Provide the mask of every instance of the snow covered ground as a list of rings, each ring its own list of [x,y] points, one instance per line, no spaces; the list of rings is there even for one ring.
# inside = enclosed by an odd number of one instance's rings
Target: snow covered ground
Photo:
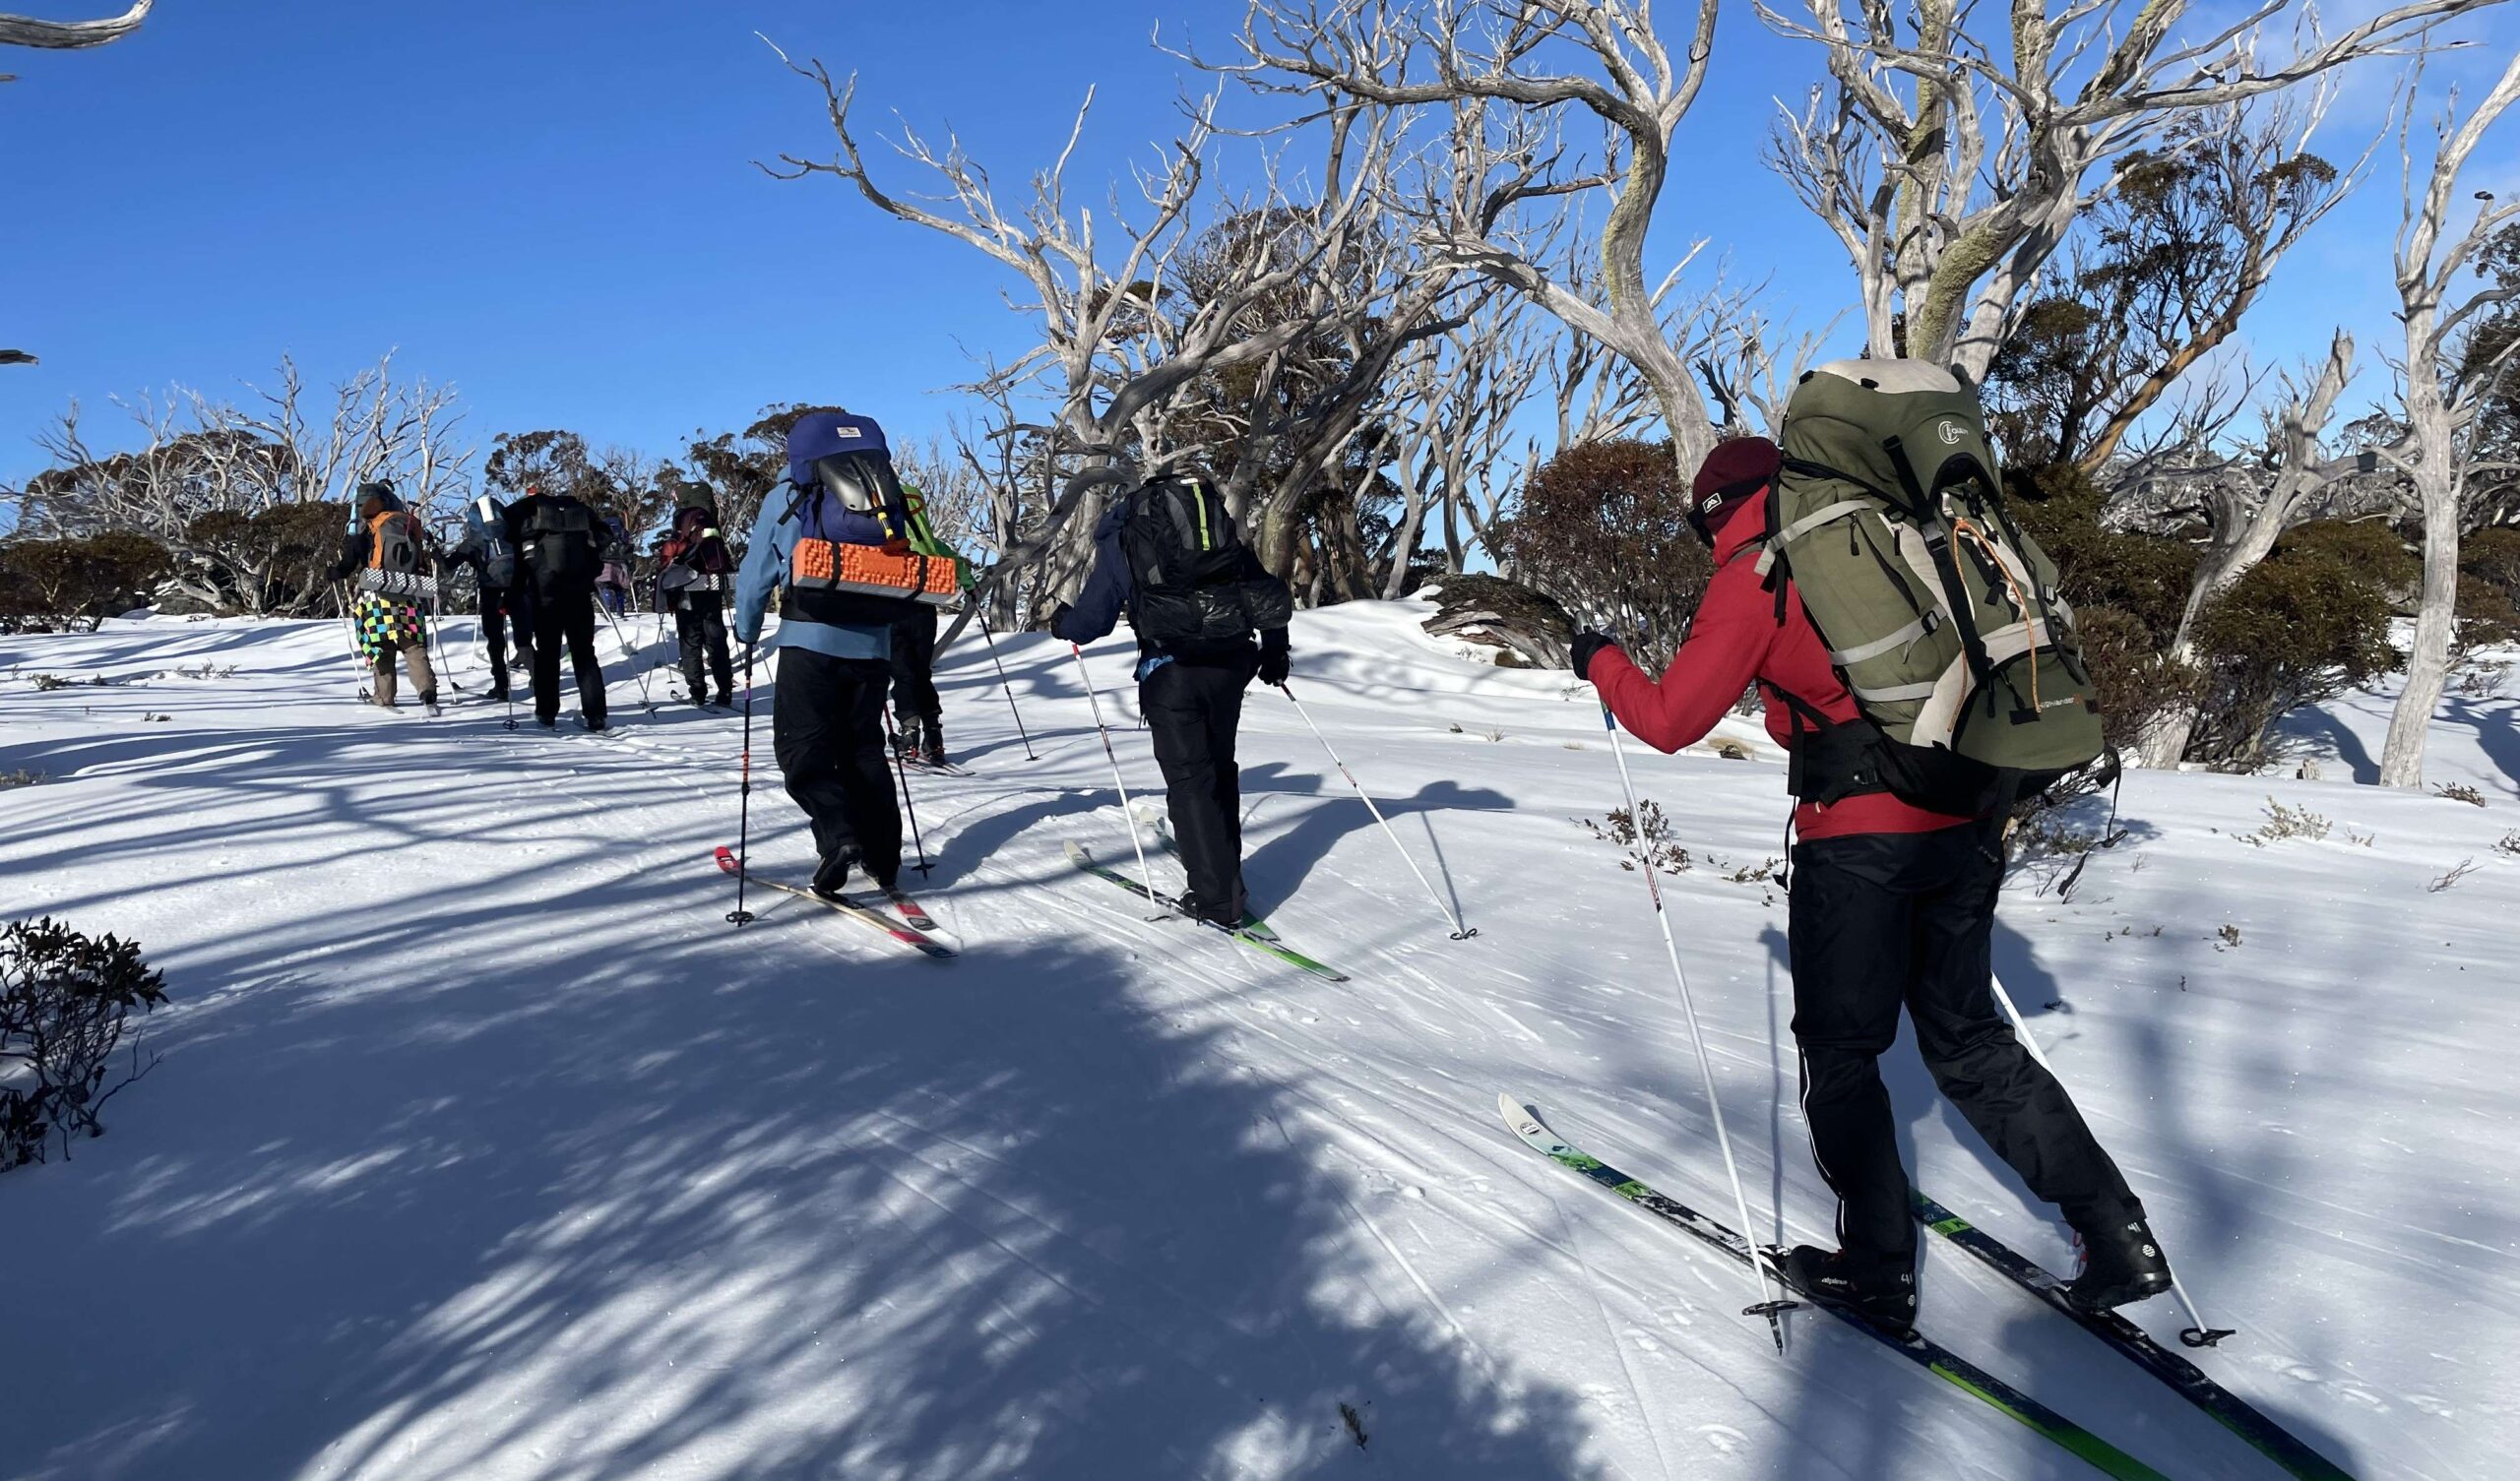
[[[1531,1152],[1496,1120],[1499,1089],[1532,1099],[1568,1137],[1713,1212],[1730,1203],[1643,884],[1580,822],[1618,806],[1618,783],[1589,692],[1421,636],[1407,602],[1299,618],[1295,689],[1480,935],[1458,944],[1283,698],[1255,690],[1245,729],[1250,884],[1289,941],[1350,971],[1334,986],[1181,924],[1146,924],[1123,894],[1068,868],[1064,839],[1128,857],[1113,787],[1065,648],[1037,638],[1000,643],[1040,759],[1028,761],[982,648],[956,649],[944,675],[950,736],[976,775],[913,781],[933,873],[923,892],[966,955],[936,965],[814,905],[774,895],[740,934],[710,851],[735,835],[738,719],[638,701],[632,660],[613,664],[617,739],[508,730],[478,704],[432,722],[356,706],[337,625],[151,619],[85,636],[0,638],[0,769],[48,778],[0,792],[0,917],[48,913],[142,941],[175,998],[146,1028],[162,1061],[69,1161],[0,1175],[0,1477],[70,1478],[1480,1477],[2084,1477],[2084,1463],[1817,1315],[1797,1315],[1790,1359],[1744,1317],[1741,1272]],[[2094,855],[2066,902],[2052,867],[2023,870],[1998,925],[2005,980],[2216,1320],[2244,1330],[2204,1366],[2360,1477],[2506,1476],[2520,1444],[2516,939],[2520,749],[2512,699],[2461,698],[2435,731],[2433,776],[2477,785],[2487,806],[2362,787],[2387,717],[2384,695],[2333,705],[2294,728],[2325,780],[2137,773],[2124,787],[2125,843]],[[1761,759],[1634,758],[1695,866],[1667,884],[1763,1237],[1822,1238],[1830,1212],[1796,1111],[1781,895],[1757,867],[1779,853],[1781,771]],[[2272,1465],[2052,1314],[1934,1246],[1922,1323],[1945,1342],[2175,1477],[2271,1477]],[[2058,1268],[2067,1243],[1941,1102],[1904,1045],[1890,1065],[1912,1161],[1934,1196]],[[758,866],[801,876],[809,841],[772,774],[751,800]],[[2332,819],[2328,837],[2248,844],[2271,798]],[[1107,713],[1129,714],[1119,645],[1089,653]],[[1132,789],[1156,783],[1143,732],[1117,734]],[[455,679],[480,692],[470,622],[454,623]],[[129,682],[37,691],[35,673]]]

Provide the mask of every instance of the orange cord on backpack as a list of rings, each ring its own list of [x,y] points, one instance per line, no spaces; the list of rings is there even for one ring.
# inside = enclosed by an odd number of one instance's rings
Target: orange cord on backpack
[[[2032,712],[2037,713],[2041,709],[2038,685],[2039,623],[2033,621],[2033,611],[2026,594],[2015,581],[1997,546],[1983,530],[1967,519],[1955,517],[1952,524],[1955,533],[1976,540],[2002,579],[2022,616],[2023,626],[2028,638],[2029,675],[2029,696]]]

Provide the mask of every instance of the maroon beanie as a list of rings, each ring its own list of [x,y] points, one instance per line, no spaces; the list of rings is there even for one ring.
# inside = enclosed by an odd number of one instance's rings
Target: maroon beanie
[[[1781,467],[1782,456],[1775,444],[1763,437],[1735,438],[1719,443],[1708,456],[1692,481],[1691,520],[1709,539],[1747,499],[1773,482]]]

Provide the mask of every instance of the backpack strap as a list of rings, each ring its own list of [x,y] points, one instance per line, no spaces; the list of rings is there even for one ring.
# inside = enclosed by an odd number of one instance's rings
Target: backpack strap
[[[1764,678],[1756,683],[1787,710],[1789,716],[1789,793],[1798,801],[1827,806],[1855,796],[1890,791],[1882,776],[1876,752],[1881,734],[1867,720],[1833,721],[1813,704]]]
[[[1848,648],[1830,650],[1828,656],[1834,665],[1845,667],[1867,660],[1906,647],[1935,631],[1940,626],[1940,614],[1929,608],[1907,626],[1879,639]]]
[[[1986,691],[1990,715],[1994,698],[1991,681],[1992,667],[1975,620],[1974,608],[1958,571],[1947,534],[1939,521],[1921,517],[1927,501],[1902,441],[1893,435],[1882,444],[1912,501],[1911,507],[1922,513],[1916,524],[1943,587],[1945,605],[1951,613],[1971,670],[1981,688]]]

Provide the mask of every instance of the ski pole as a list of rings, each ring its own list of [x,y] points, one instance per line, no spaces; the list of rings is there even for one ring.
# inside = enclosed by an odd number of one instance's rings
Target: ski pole
[[[1638,866],[1646,881],[1679,993],[1731,1189],[1746,1242],[1753,1227],[1723,1115],[1712,1067],[1652,861],[1641,858]],[[1754,1242],[1749,1272],[1758,1301],[1743,1314],[1766,1315],[1779,1352],[1785,1352],[1786,1341],[1779,1314],[1796,1304],[1790,1299],[1770,1299],[1767,1281],[1769,1273],[1757,1256]],[[1639,819],[1638,803],[1614,716],[1605,701],[1603,710],[1630,818]]]
[[[1462,942],[1476,936],[1476,929],[1467,927],[1458,913],[1438,893],[1406,848],[1377,805],[1337,753],[1289,685],[1283,683],[1278,686],[1320,741],[1335,766],[1361,799],[1453,928],[1450,939]]]
[[[2173,1298],[2185,1312],[2190,1324],[2178,1333],[2182,1343],[2190,1347],[2209,1347],[2236,1333],[2236,1329],[2214,1327],[2205,1318],[2174,1267],[2170,1276]],[[2039,1046],[2025,1019],[2000,981],[1990,973],[1989,981],[1995,1001],[2012,1024],[2017,1037],[2035,1063],[2061,1084],[2061,1079]]]
[[[1110,737],[1100,710],[1099,700],[1079,646],[1071,641],[1071,648],[1098,730],[1113,774],[1123,813],[1141,871],[1141,878],[1150,899],[1157,898],[1155,884],[1147,863],[1137,822]]]
[[[904,809],[908,817],[918,861],[916,867],[923,880],[928,876],[930,869],[916,822],[914,805],[907,779],[907,770],[903,759],[899,733],[895,724],[891,708],[888,704],[883,711],[887,743],[900,785]]]
[[[984,612],[979,617],[979,625],[993,664],[1000,676],[1002,689],[1027,752],[1028,760],[1038,761],[1022,721],[1006,673],[998,656]]]
[[[360,703],[370,703],[372,696],[369,686],[370,664],[362,650],[359,642],[354,604],[345,584],[336,581],[336,597],[344,616],[347,655],[351,659]]]
[[[745,648],[744,665],[744,717],[740,769],[739,833],[736,876],[738,883],[737,907],[724,918],[739,929],[756,918],[744,905],[746,881],[748,876],[748,805],[750,789],[750,740],[752,731],[754,645],[748,642]]]
[[[503,657],[494,657],[486,651],[486,635],[487,619],[491,612],[489,604],[484,602],[481,638],[485,648],[484,658],[505,705],[506,714],[502,725],[509,732],[516,730],[513,671]],[[502,618],[503,630],[512,633],[517,639],[519,648],[525,647],[525,638],[512,613],[506,611],[504,590],[496,606]]]
[[[615,635],[617,645],[622,648],[625,658],[635,662],[637,657],[622,630],[618,620],[598,596],[596,604],[597,610],[601,613]],[[642,693],[643,706],[649,714],[655,713],[655,706],[650,690],[649,669],[638,669],[637,680]]]
[[[442,617],[438,595],[433,586],[427,597],[418,604],[427,617],[429,639],[435,645],[437,655],[437,679],[456,692],[464,692],[464,687],[453,677],[451,661],[447,658],[441,631]]]

